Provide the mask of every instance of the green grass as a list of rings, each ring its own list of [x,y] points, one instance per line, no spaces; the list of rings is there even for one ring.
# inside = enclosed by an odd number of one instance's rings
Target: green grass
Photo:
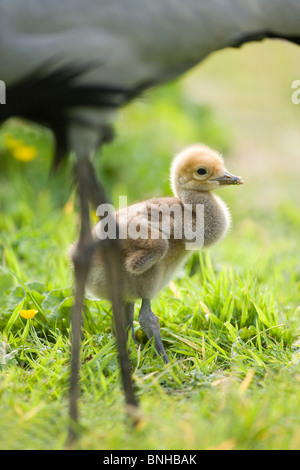
[[[228,170],[242,175],[247,183],[242,187],[223,190],[220,194],[230,206],[234,224],[226,238],[209,252],[195,253],[171,283],[153,302],[153,309],[160,319],[163,338],[171,362],[166,367],[146,339],[137,322],[135,328],[140,344],[138,349],[129,343],[135,389],[141,405],[142,419],[138,429],[132,429],[125,420],[119,369],[109,303],[86,297],[80,380],[80,422],[82,433],[76,449],[300,449],[300,375],[299,371],[300,349],[299,334],[300,328],[299,193],[297,172],[280,166],[275,155],[272,170],[267,176],[246,157],[237,158],[236,131],[223,113],[215,107],[199,105],[190,97],[188,84],[166,86],[150,95],[145,102],[136,103],[122,112],[117,124],[117,139],[95,163],[114,202],[126,193],[129,203],[154,194],[169,194],[169,166],[173,153],[192,142],[202,141],[224,152]],[[13,120],[0,129],[0,383],[0,449],[63,449],[66,441],[68,417],[68,394],[70,353],[70,318],[73,302],[72,289],[73,277],[66,251],[78,232],[78,218],[69,162],[58,175],[50,176],[52,140],[48,131]],[[27,163],[16,161],[6,143],[8,134],[38,148],[36,159]],[[38,313],[31,321],[20,317],[20,309],[37,309]],[[243,128],[243,143],[251,141],[253,126]],[[273,154],[272,142],[267,138],[261,144]],[[270,157],[266,154],[264,164],[270,164]],[[242,84],[242,73],[235,79]],[[280,90],[280,76],[277,85]]]

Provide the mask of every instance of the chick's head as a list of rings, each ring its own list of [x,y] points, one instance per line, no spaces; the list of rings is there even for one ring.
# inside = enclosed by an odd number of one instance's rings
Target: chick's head
[[[174,158],[171,169],[171,182],[174,193],[179,199],[182,191],[189,190],[199,191],[203,192],[218,189],[223,186],[243,184],[243,180],[239,177],[232,175],[225,168],[223,158],[217,151],[213,150],[206,146],[199,144],[187,148],[180,153]]]

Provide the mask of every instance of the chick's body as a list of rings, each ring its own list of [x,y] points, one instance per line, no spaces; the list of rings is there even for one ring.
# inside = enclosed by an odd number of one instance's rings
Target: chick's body
[[[120,230],[127,231],[128,237],[121,241],[123,292],[126,300],[155,297],[161,289],[167,285],[178,268],[182,265],[193,249],[197,250],[208,247],[220,240],[226,233],[230,225],[230,217],[229,210],[221,199],[213,194],[199,193],[195,202],[189,205],[185,205],[176,197],[153,198],[120,210],[115,214]],[[105,267],[101,251],[97,250],[94,255],[87,285],[89,291],[97,297],[109,299],[109,287],[106,280]],[[130,226],[136,233],[142,231],[141,235],[148,234],[148,238],[130,239]],[[203,205],[203,209],[198,216],[202,219],[197,223],[196,218],[195,205]],[[191,226],[184,229],[184,221],[192,221]],[[198,234],[199,242],[195,241],[196,236],[192,237],[198,227]],[[98,231],[95,226],[93,232],[96,239]]]
[[[243,184],[242,178],[233,176],[225,170],[222,157],[215,151],[201,144],[196,144],[186,149],[174,158],[171,168],[171,181],[174,197],[153,198],[117,211],[114,215],[120,229],[121,253],[121,271],[125,304],[127,312],[128,327],[133,330],[133,307],[135,299],[142,299],[139,321],[147,336],[155,338],[155,348],[167,363],[168,361],[161,339],[158,320],[151,309],[150,301],[170,281],[176,270],[185,260],[192,250],[209,247],[221,239],[230,227],[230,213],[223,200],[212,192],[224,185]],[[109,286],[107,282],[105,266],[101,245],[102,241],[94,253],[86,288],[95,296],[101,298],[109,298]],[[105,219],[96,224],[93,233],[95,240],[103,238]]]

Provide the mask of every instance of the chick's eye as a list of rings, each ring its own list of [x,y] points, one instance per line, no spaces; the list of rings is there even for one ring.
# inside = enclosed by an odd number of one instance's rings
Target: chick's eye
[[[196,170],[197,174],[202,176],[207,174],[207,170],[204,168],[199,168]]]

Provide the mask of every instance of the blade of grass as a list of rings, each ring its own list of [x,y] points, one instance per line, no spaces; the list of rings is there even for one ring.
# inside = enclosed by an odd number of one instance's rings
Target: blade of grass
[[[6,334],[10,332],[12,327],[17,319],[22,308],[24,303],[23,299],[17,306],[13,312],[6,325],[4,329],[4,333]]]
[[[270,328],[272,326],[270,322],[265,314],[259,306],[253,301],[252,302],[253,304],[259,317],[259,318],[264,325]]]
[[[11,270],[10,269],[11,274],[18,280],[24,289],[26,293],[27,293],[34,304],[39,311],[43,319],[46,323],[47,325],[48,321],[47,318],[45,315],[41,306],[36,300],[34,296],[31,291],[17,274]],[[42,324],[37,318],[36,321]]]

